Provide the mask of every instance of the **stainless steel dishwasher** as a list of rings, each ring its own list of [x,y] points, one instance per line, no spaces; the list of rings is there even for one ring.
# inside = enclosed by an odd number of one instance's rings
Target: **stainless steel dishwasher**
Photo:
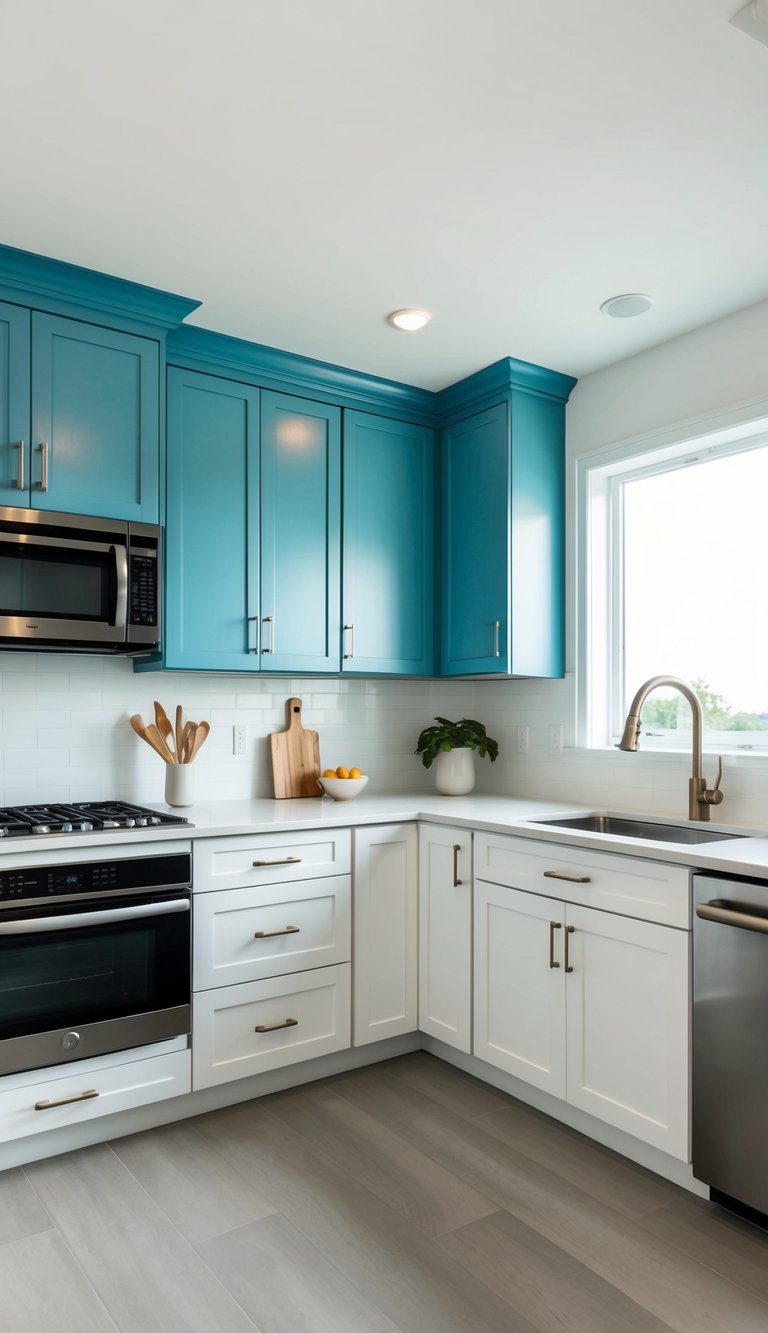
[[[693,875],[694,899],[693,970],[693,1173],[710,1186],[711,1198],[768,1228],[768,933],[768,883],[717,874]]]

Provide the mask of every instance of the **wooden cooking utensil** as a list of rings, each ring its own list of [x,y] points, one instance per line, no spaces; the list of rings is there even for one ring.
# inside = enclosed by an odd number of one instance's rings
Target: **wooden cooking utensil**
[[[301,718],[302,703],[300,698],[292,697],[287,700],[286,707],[287,728],[284,732],[270,734],[269,741],[274,790],[276,799],[319,796],[317,781],[320,775],[319,740],[317,731],[303,729]]]
[[[153,723],[145,724],[145,737],[150,743],[154,742],[157,750],[165,759],[167,763],[174,764],[176,761],[175,755],[170,749],[159,730]]]
[[[182,762],[182,757],[181,753],[182,749],[183,727],[183,712],[182,705],[178,704],[176,709],[175,718],[175,728],[176,750],[180,762]]]
[[[189,758],[197,727],[194,722],[188,721],[184,726],[182,734],[180,762],[185,763],[189,762]]]
[[[206,721],[201,721],[196,727],[195,733],[191,740],[188,757],[185,762],[191,763],[194,759],[205,741],[210,731],[210,724]]]
[[[156,725],[168,748],[173,754],[176,749],[173,727],[163,707],[158,701],[154,701]],[[174,762],[180,762],[177,751],[174,755]]]
[[[168,749],[159,733],[155,727],[152,728],[154,735],[150,735],[144,722],[140,715],[132,715],[130,722],[134,731],[143,739],[167,762],[174,762],[169,757],[169,753]]]

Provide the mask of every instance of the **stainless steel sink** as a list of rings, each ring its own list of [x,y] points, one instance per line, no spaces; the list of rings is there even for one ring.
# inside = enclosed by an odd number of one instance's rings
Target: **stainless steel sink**
[[[692,845],[736,839],[747,835],[718,832],[695,826],[683,826],[650,821],[635,820],[613,815],[593,814],[570,818],[558,818],[529,821],[534,824],[598,834]]]

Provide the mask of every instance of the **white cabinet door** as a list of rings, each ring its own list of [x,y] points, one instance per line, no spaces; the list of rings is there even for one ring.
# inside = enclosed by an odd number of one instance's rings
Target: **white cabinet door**
[[[417,1030],[417,833],[414,825],[387,825],[354,830],[353,888],[353,1045],[357,1046]]]
[[[689,933],[608,913],[567,905],[571,971],[566,978],[567,1018],[567,1102],[683,1160],[688,1160],[688,1093]]]
[[[419,1029],[466,1053],[471,1052],[472,883],[472,834],[467,830],[421,824],[419,835]]]
[[[565,1098],[565,977],[563,953],[565,907],[558,901],[477,880],[475,886],[475,1012],[474,1027],[474,1055],[557,1097]]]

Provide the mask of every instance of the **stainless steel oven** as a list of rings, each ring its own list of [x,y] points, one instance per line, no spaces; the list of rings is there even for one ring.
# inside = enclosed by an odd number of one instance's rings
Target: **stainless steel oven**
[[[160,644],[160,530],[158,526],[42,511],[0,507],[0,646],[58,650],[145,653]]]
[[[191,959],[191,855],[187,849],[151,854],[90,857],[86,860],[54,860],[49,853],[34,863],[0,867],[0,1075],[49,1066],[188,1034],[190,1027]]]

